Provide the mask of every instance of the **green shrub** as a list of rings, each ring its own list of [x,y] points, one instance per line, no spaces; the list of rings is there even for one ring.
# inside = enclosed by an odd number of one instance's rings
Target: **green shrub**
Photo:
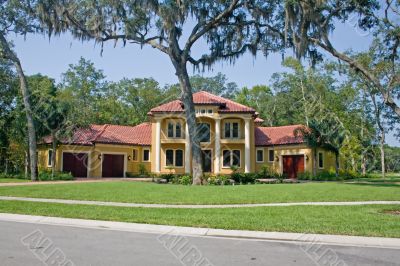
[[[125,175],[126,177],[131,178],[139,177],[139,174],[131,172],[126,172]]]
[[[257,179],[266,179],[275,178],[276,173],[271,169],[269,165],[265,164],[263,165],[262,165],[261,169],[257,174]]]
[[[179,184],[184,185],[191,185],[193,182],[192,176],[188,175],[182,175],[184,176],[180,176],[179,179]]]
[[[39,172],[38,178],[40,181],[44,181],[63,180],[72,180],[74,179],[71,173],[61,172],[55,172],[54,178],[53,176],[52,178],[52,173],[50,170],[47,170]]]
[[[27,179],[24,175],[20,174],[11,173],[7,173],[7,174],[3,172],[4,173],[0,173],[0,178],[18,179]]]
[[[217,176],[210,175],[207,179],[207,184],[210,185],[225,185],[229,184],[229,181],[230,177],[226,175],[215,175]]]
[[[175,174],[169,173],[167,174],[161,174],[158,176],[161,180],[162,179],[168,180],[166,181],[169,182],[173,180],[176,176]]]
[[[313,176],[312,173],[308,172],[304,172],[302,173],[298,173],[297,178],[299,180],[313,180]]]
[[[143,176],[149,175],[148,174],[148,172],[145,165],[141,163],[138,165],[138,170],[140,175]]]
[[[234,172],[236,173],[232,173],[231,178],[236,182],[234,183],[247,184],[254,184],[257,178],[257,174],[253,173],[242,173]]]

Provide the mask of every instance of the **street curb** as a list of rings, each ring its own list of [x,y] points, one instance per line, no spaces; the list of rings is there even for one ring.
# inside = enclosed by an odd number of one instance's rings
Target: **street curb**
[[[385,248],[400,249],[400,238],[369,237],[351,236],[312,234],[273,232],[247,231],[186,227],[162,225],[132,223],[94,220],[78,219],[40,216],[13,214],[5,213],[0,213],[0,221],[15,222],[61,226],[66,226],[84,228],[130,232],[160,234],[167,234],[202,237],[211,237],[245,239],[251,239],[284,242],[307,243],[331,245],[350,246],[364,247]]]

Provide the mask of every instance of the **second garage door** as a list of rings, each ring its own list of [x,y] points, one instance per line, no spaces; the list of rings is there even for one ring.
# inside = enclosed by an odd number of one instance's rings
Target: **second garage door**
[[[102,177],[123,177],[124,175],[124,155],[107,154],[103,154],[102,169]]]

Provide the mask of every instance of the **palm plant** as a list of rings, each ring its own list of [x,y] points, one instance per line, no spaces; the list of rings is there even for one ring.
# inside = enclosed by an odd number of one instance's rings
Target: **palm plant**
[[[340,122],[334,119],[325,119],[321,121],[314,120],[310,120],[308,127],[300,127],[294,131],[296,136],[301,136],[308,145],[312,148],[313,158],[313,175],[316,176],[317,149],[322,148],[335,154],[335,164],[336,178],[339,174],[339,164],[340,150],[346,137],[346,132]]]

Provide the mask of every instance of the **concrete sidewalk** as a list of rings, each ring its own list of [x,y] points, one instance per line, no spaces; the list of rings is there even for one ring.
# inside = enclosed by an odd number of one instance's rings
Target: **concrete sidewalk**
[[[271,232],[232,230],[184,227],[159,225],[117,222],[93,220],[76,219],[51,217],[24,215],[0,213],[0,221],[17,222],[36,224],[67,226],[85,228],[131,232],[149,233],[154,234],[167,234],[187,236],[210,237],[253,239],[270,241],[307,243],[336,245],[347,246],[368,247],[383,248],[400,249],[400,239],[396,238],[366,237],[333,235],[311,234],[293,233]]]
[[[344,206],[367,205],[399,205],[400,201],[367,201],[345,202],[301,202],[279,203],[269,203],[247,204],[235,204],[213,205],[189,205],[181,204],[183,205],[171,204],[157,204],[135,203],[111,202],[98,201],[76,200],[58,199],[36,198],[22,197],[0,196],[0,200],[11,201],[18,201],[37,202],[50,203],[73,204],[101,206],[126,207],[156,208],[175,208],[198,209],[225,208],[239,208],[260,207],[295,206]]]

